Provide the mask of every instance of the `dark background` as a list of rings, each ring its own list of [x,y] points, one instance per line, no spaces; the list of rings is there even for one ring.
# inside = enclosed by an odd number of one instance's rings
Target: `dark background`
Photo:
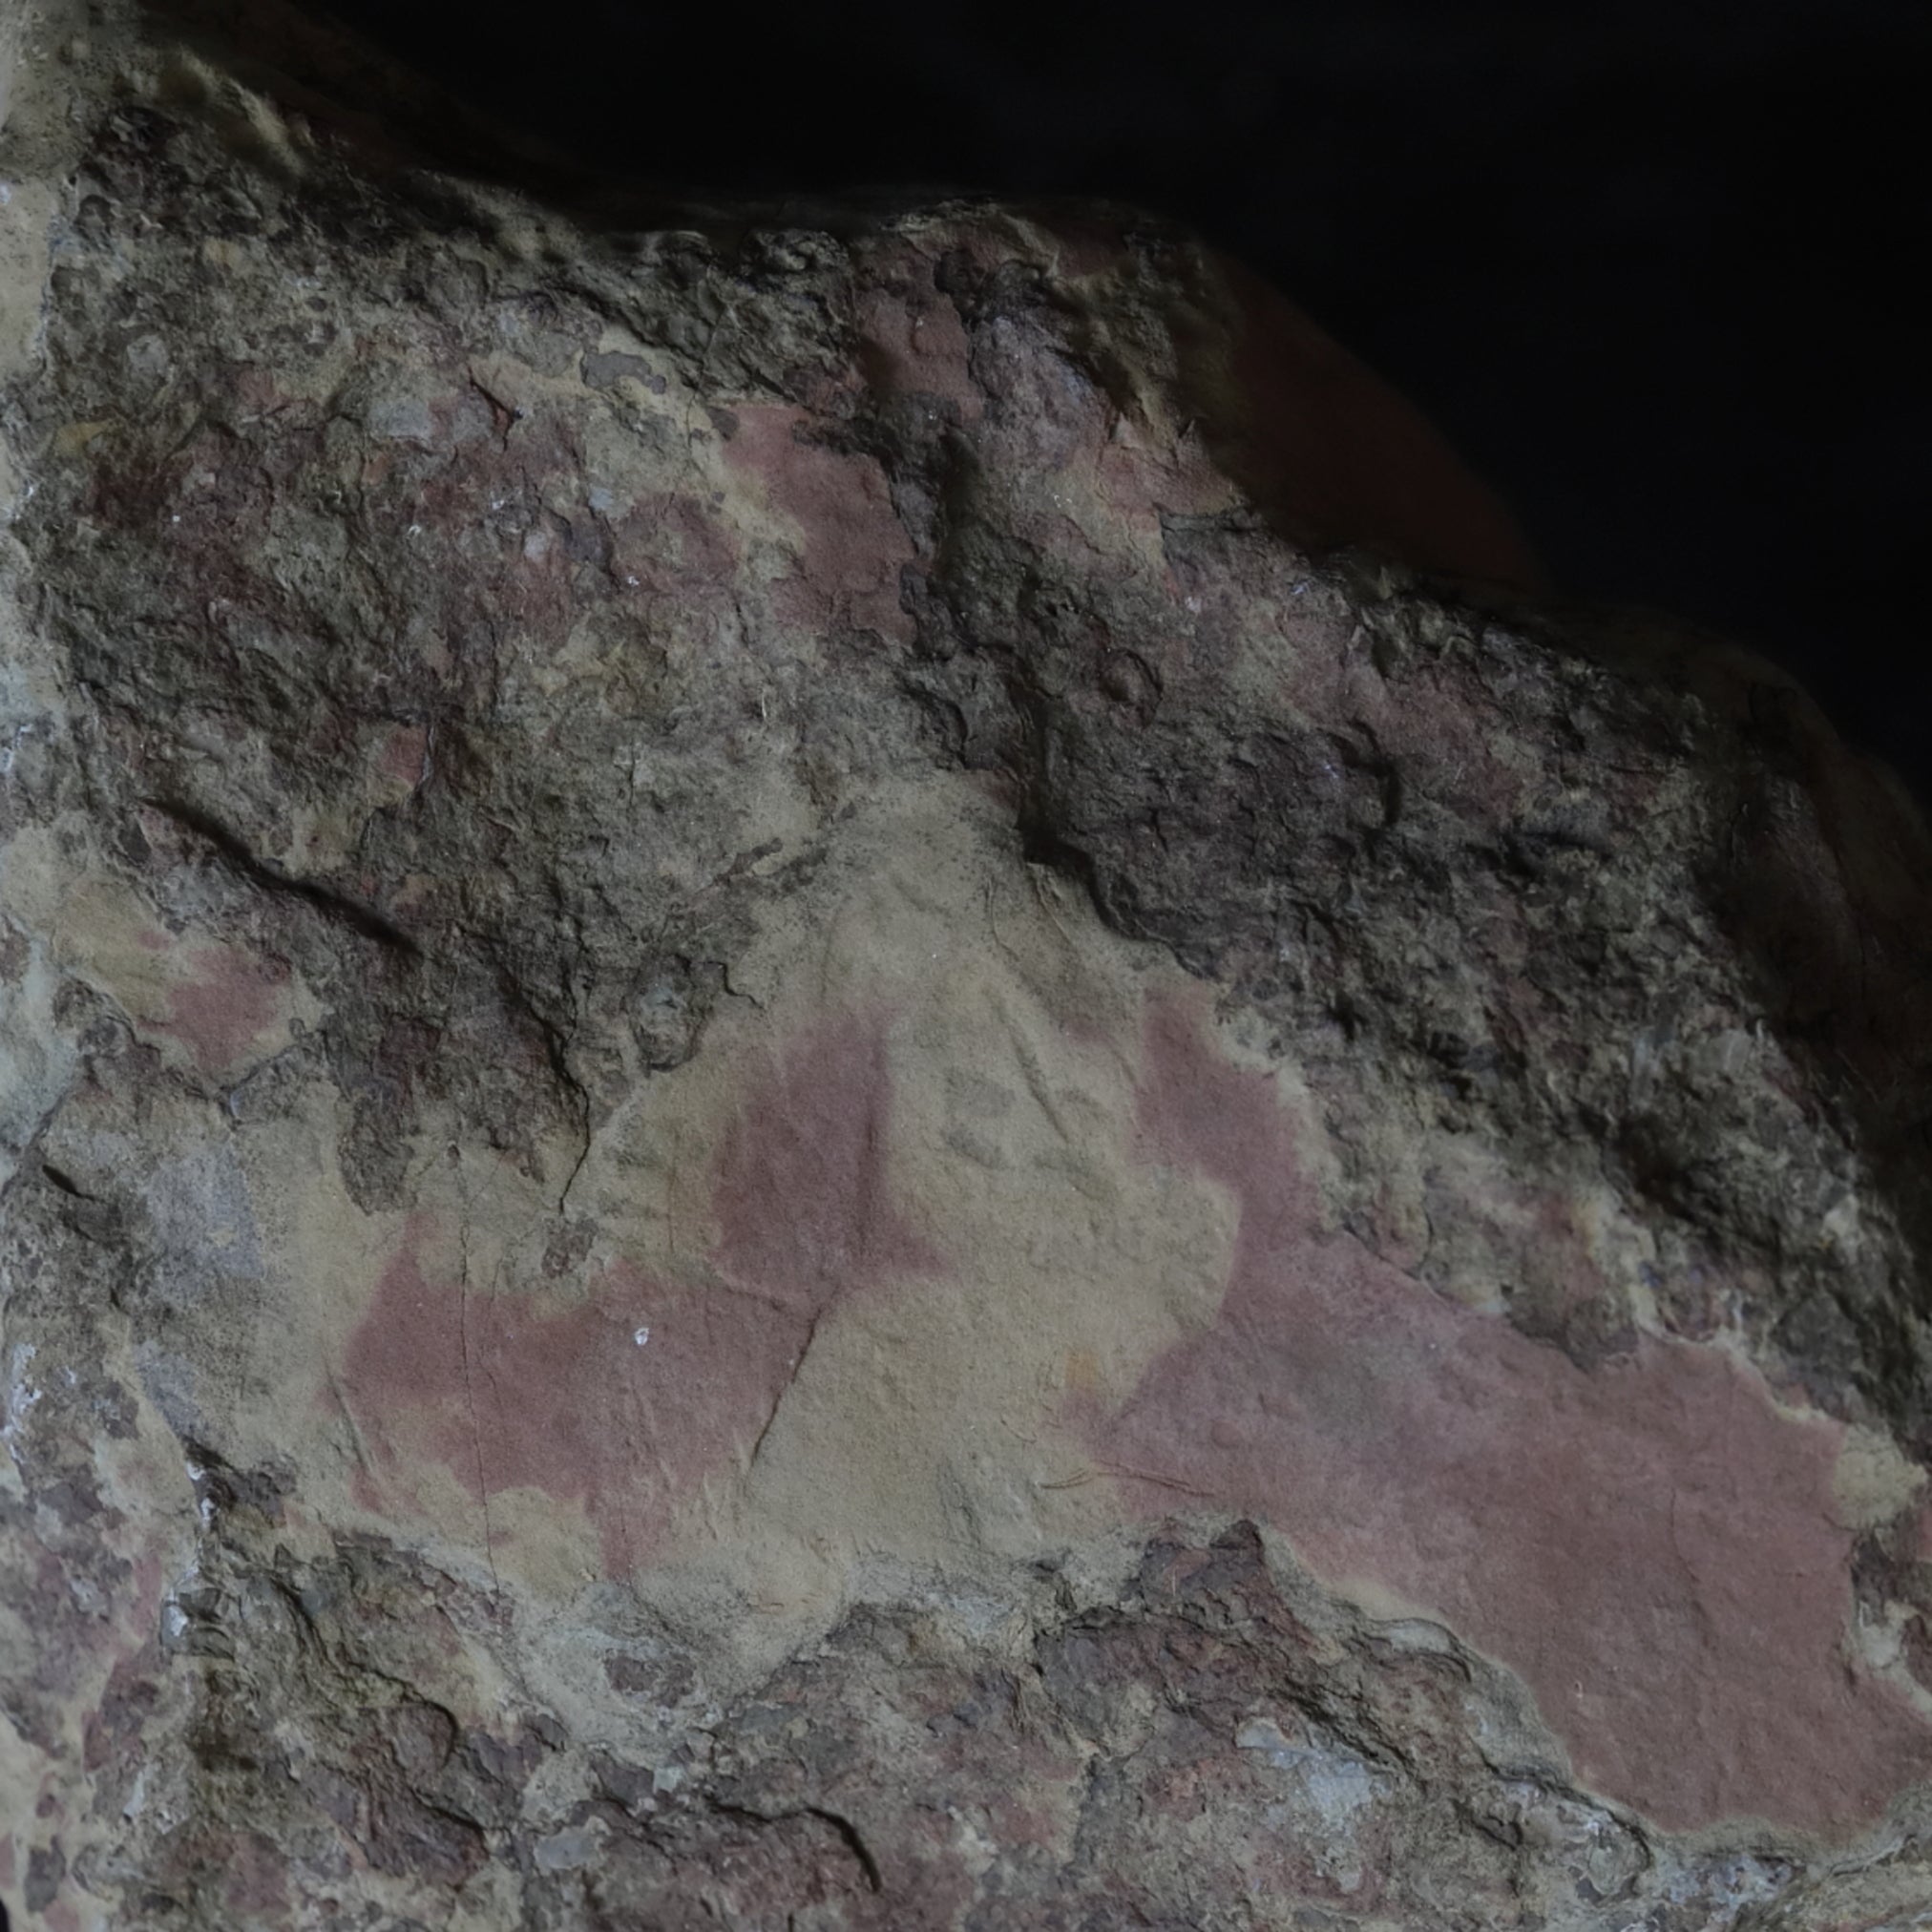
[[[601,167],[668,188],[816,192],[858,185],[1104,194],[1174,212],[1265,273],[1422,407],[1514,508],[1565,592],[1665,607],[1755,644],[1797,673],[1849,738],[1886,758],[1932,803],[1932,645],[1918,590],[1932,499],[1932,387],[1916,282],[1926,272],[1922,150],[1932,119],[1932,8],[1892,0],[1759,0],[1757,5],[1397,0],[1235,6],[1225,0],[1102,0],[1092,8],[976,0],[831,1],[782,22],[760,7],[589,0],[496,11],[440,0],[338,0],[334,10],[485,106]]]

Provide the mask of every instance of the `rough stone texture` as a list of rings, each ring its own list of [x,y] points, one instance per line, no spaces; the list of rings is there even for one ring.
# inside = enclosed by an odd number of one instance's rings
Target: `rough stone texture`
[[[1271,293],[1157,221],[1105,207],[696,211],[639,227],[432,168],[345,89],[367,63],[286,15],[209,4],[141,24],[116,6],[29,23],[0,181],[0,1894],[18,1924],[147,1927],[1904,1927],[1932,1919],[1932,842],[1905,801],[1767,666],[1671,624],[1541,603],[1508,520],[1404,408]]]

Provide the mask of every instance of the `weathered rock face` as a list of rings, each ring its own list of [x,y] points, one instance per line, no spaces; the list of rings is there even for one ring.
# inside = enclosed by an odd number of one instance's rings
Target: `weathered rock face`
[[[1400,405],[1270,294],[1161,224],[1117,211],[948,206],[623,230],[403,164],[290,65],[257,90],[116,11],[29,42],[0,158],[0,1898],[21,1922],[86,1926],[1015,1927],[1905,1925],[1932,1905],[1932,843],[1908,808],[1767,667],[1667,625],[1542,606],[1507,519]]]

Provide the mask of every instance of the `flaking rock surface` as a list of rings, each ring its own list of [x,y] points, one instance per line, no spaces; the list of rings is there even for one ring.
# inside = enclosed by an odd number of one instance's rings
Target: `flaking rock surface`
[[[1409,410],[1270,291],[1173,228],[1129,210],[976,203],[658,213],[516,193],[405,134],[368,59],[293,15],[216,4],[35,15],[0,90],[0,1901],[22,1926],[635,1928],[1905,1927],[1932,1913],[1932,850],[1912,806],[1772,669],[1680,626],[1546,600],[1505,516]]]

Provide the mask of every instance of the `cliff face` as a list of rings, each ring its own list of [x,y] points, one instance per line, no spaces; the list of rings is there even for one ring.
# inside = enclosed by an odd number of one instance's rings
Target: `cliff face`
[[[1160,222],[1106,206],[690,211],[640,224],[453,174],[342,48],[263,9],[36,26],[0,147],[0,1901],[49,1926],[1876,1926],[1932,1900],[1932,841],[1784,680],[1716,640],[1545,602],[1506,517],[1408,410],[1272,293]]]

